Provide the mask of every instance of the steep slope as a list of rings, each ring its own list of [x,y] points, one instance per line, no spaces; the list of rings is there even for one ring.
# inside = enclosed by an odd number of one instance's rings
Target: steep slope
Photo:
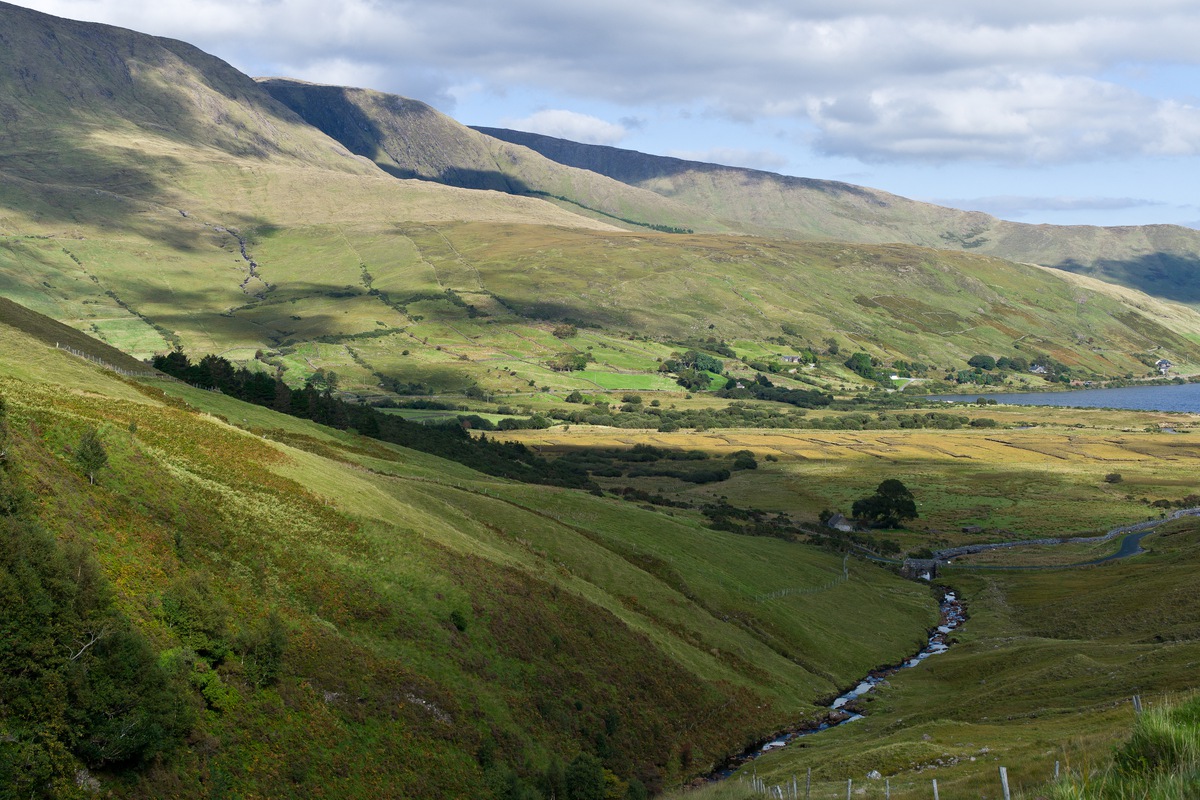
[[[105,26],[72,22],[0,2],[0,268],[0,292],[52,317],[101,335],[128,352],[144,355],[181,343],[202,347],[230,339],[256,347],[258,329],[224,314],[230,309],[263,301],[273,290],[246,245],[254,228],[289,229],[315,222],[384,231],[400,220],[440,222],[464,218],[610,228],[543,201],[395,179],[301,120],[251,79],[190,45]]]
[[[363,89],[319,85],[286,79],[259,79],[269,94],[355,153],[371,159],[384,170],[400,178],[417,178],[463,188],[493,190],[519,195],[533,195],[559,200],[586,214],[597,214],[609,221],[629,223],[633,226],[683,228],[716,232],[729,229],[702,212],[593,172],[564,166],[528,149],[477,133],[419,101]]]
[[[0,619],[0,776],[23,794],[71,796],[76,780],[120,797],[241,795],[360,797],[562,797],[562,767],[584,753],[620,778],[655,788],[675,782],[776,726],[813,713],[812,701],[911,651],[934,616],[928,591],[866,563],[851,562],[846,579],[841,556],[768,537],[742,537],[705,528],[696,517],[650,512],[620,501],[490,478],[448,461],[315,425],[176,383],[135,384],[29,337],[24,319],[0,327]],[[87,431],[95,430],[109,460],[89,483],[75,456]],[[157,689],[153,695],[125,696],[116,677],[132,663]],[[757,595],[783,587],[795,594],[766,604]]]
[[[471,132],[421,105],[369,92],[268,82],[325,126],[393,171],[527,189],[537,197],[442,185],[432,180],[400,180],[307,123],[251,79],[185,45],[0,5],[0,29],[7,38],[0,87],[7,119],[0,152],[0,293],[141,358],[181,346],[193,354],[216,353],[278,373],[297,386],[320,370],[337,372],[343,388],[358,394],[479,391],[516,397],[577,389],[674,388],[656,369],[679,345],[697,336],[734,340],[747,360],[832,342],[888,361],[913,359],[951,375],[973,354],[1045,354],[1093,376],[1140,375],[1163,354],[1184,370],[1199,362],[1196,319],[1132,298],[1100,298],[1032,269],[963,253],[899,246],[855,247],[788,241],[799,235],[775,228],[776,238],[624,231],[586,215],[710,223],[714,214],[674,216],[681,203],[580,169],[560,167],[528,150]],[[782,195],[811,205],[790,215],[797,220],[835,220],[842,235],[895,240],[902,231],[887,204],[932,218],[924,230],[944,230],[949,212],[843,184],[811,184]],[[550,334],[555,323],[583,322],[596,338],[578,347]],[[564,354],[587,355],[591,344],[601,375],[557,368]],[[622,352],[630,335],[653,340],[639,357]],[[538,197],[559,193],[585,198],[559,207]],[[854,381],[839,363],[821,380]],[[725,171],[710,191],[749,173]],[[760,186],[764,221],[773,213]],[[781,178],[757,173],[764,187]]]
[[[560,163],[595,172],[705,210],[748,231],[778,236],[870,243],[903,242],[946,249],[967,249],[1016,261],[1040,264],[1089,275],[1134,288],[1155,296],[1194,304],[1200,301],[1200,231],[1172,225],[1117,227],[1030,225],[999,220],[982,212],[965,212],[914,201],[876,190],[838,182],[789,177],[761,171],[681,160],[603,146],[581,144],[542,135],[503,129],[476,127],[481,133],[530,148]]]

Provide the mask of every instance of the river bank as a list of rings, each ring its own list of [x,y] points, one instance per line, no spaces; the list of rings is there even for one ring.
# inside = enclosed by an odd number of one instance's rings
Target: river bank
[[[866,710],[860,699],[901,670],[916,667],[930,657],[948,650],[953,642],[951,634],[967,620],[965,602],[954,591],[944,591],[939,601],[940,611],[939,624],[930,631],[927,644],[914,655],[897,664],[881,667],[871,671],[848,690],[827,702],[825,713],[815,719],[803,721],[753,745],[739,754],[730,757],[709,773],[695,781],[696,785],[723,780],[731,776],[737,769],[774,749],[785,747],[799,738],[810,736],[861,719]]]

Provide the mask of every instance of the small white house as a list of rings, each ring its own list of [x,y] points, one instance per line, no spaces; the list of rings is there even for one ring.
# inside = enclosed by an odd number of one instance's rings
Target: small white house
[[[1165,376],[1173,366],[1172,362],[1166,359],[1159,359],[1155,365],[1159,372]]]

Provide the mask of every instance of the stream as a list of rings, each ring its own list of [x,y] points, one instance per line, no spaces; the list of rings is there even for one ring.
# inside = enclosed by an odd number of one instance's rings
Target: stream
[[[819,722],[806,722],[793,727],[728,759],[706,777],[707,781],[717,781],[727,778],[740,767],[769,751],[786,746],[797,739],[856,721],[864,717],[858,700],[901,670],[916,667],[929,657],[947,651],[951,643],[949,635],[966,620],[963,603],[955,592],[947,592],[940,603],[940,623],[930,634],[927,644],[917,653],[899,664],[872,670],[852,688],[834,699]]]
[[[850,723],[863,718],[863,709],[858,700],[901,670],[916,667],[929,657],[947,651],[951,644],[950,636],[966,619],[963,602],[955,592],[946,592],[940,603],[940,623],[930,634],[927,644],[917,653],[899,664],[871,671],[852,688],[835,698],[819,721],[808,721],[798,724],[727,759],[703,779],[710,782],[719,781],[729,777],[741,766],[772,750],[784,747],[797,739]],[[1091,561],[1070,566],[1086,566],[1129,557],[1141,552],[1140,541],[1164,523],[1185,516],[1200,516],[1200,506],[1175,511],[1164,518],[1116,528],[1099,537],[1078,537],[1062,539],[1009,542],[999,544],[966,546],[936,553],[935,558],[947,560],[972,552],[1031,544],[1060,544],[1071,541],[1086,543],[1108,541],[1124,533],[1120,549],[1116,553]],[[1031,569],[1064,567],[1003,567],[979,565],[975,569]]]

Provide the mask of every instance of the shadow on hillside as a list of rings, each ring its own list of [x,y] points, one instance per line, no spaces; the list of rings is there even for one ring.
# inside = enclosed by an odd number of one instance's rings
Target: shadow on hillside
[[[1189,304],[1200,303],[1200,258],[1158,252],[1123,260],[1097,260],[1093,265],[1085,265],[1072,258],[1053,266],[1059,269],[1116,283],[1136,289],[1154,297]]]
[[[481,170],[462,168],[445,168],[435,177],[419,174],[414,170],[401,168],[393,164],[378,163],[379,167],[395,178],[409,180],[420,180],[460,188],[476,190],[491,190],[513,195],[536,195],[535,191],[522,181],[507,175],[497,170]]]
[[[24,217],[39,225],[65,223],[73,229],[83,228],[84,238],[93,238],[89,228],[103,238],[120,239],[124,233],[186,253],[220,249],[216,241],[226,235],[219,229],[245,231],[266,226],[266,220],[231,210],[217,218],[193,212],[191,200],[165,177],[186,173],[190,165],[182,158],[162,155],[152,156],[132,148],[102,147],[78,138],[73,132],[43,132],[36,147],[27,139],[15,147],[0,149],[0,208],[12,208],[17,219]]]
[[[771,184],[790,189],[803,189],[829,194],[850,194],[876,204],[882,203],[877,194],[859,186],[842,182],[787,176],[761,170],[686,160],[672,157],[654,155],[602,145],[584,144],[534,133],[481,126],[470,126],[473,130],[499,140],[526,147],[559,164],[595,172],[623,183],[638,186],[652,179],[674,177],[690,173],[708,174],[725,173],[738,175],[743,186],[758,183]]]
[[[565,323],[585,327],[631,330],[637,330],[639,326],[630,315],[611,309],[569,304],[562,301],[517,299],[511,296],[493,295],[497,301],[518,316],[533,322]]]

